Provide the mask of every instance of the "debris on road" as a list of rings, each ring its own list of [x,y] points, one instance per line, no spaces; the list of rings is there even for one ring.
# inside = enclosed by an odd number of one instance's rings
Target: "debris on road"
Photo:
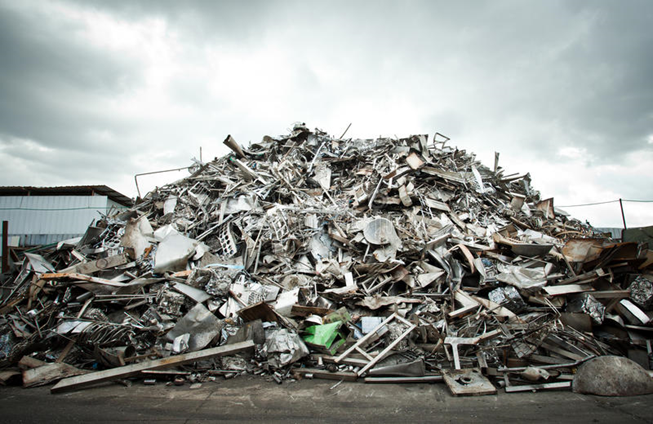
[[[267,137],[245,148],[228,135],[224,143],[233,153],[206,163],[197,162],[188,177],[150,192],[128,211],[100,218],[78,239],[30,249],[11,274],[3,275],[0,329],[0,364],[7,379],[16,377],[15,367],[33,360],[40,364],[23,372],[25,386],[59,380],[52,392],[135,376],[176,385],[203,382],[246,374],[262,375],[278,383],[294,378],[323,378],[374,383],[445,381],[454,395],[475,395],[514,391],[571,388],[574,370],[590,359],[607,355],[631,358],[646,370],[650,370],[653,297],[653,276],[648,245],[605,239],[590,227],[568,216],[531,186],[530,175],[505,175],[501,167],[487,168],[466,151],[448,146],[448,137],[420,135],[399,139],[338,139],[298,123],[287,137]]]

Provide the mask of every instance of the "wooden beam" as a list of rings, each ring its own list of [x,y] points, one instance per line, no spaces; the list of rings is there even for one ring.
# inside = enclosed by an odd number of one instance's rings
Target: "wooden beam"
[[[195,361],[208,359],[219,356],[234,354],[255,347],[254,341],[248,341],[217,347],[161,359],[148,361],[74,377],[69,378],[62,380],[50,390],[53,394],[69,390],[73,390],[106,381],[128,377],[140,374],[142,371],[160,369],[184,364]]]
[[[35,368],[33,368],[22,371],[23,381],[23,387],[33,387],[45,385],[62,379],[68,377],[87,374],[88,371],[79,369],[64,363],[48,363],[48,364]]]

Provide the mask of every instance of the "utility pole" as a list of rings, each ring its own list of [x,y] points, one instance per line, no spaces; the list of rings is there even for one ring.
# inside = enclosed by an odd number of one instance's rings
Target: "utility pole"
[[[8,240],[8,221],[3,221],[2,224],[2,273],[9,272],[9,263]]]
[[[627,228],[624,211],[623,206],[622,200],[620,197],[619,201],[621,210],[623,224],[622,241],[623,243],[624,237],[624,232],[625,232]]]

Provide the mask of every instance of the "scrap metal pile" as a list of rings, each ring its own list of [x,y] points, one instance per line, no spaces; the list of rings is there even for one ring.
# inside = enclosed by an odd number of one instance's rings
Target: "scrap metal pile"
[[[228,378],[244,373],[264,375],[279,382],[291,378],[326,378],[372,382],[446,382],[454,394],[495,393],[497,385],[511,391],[570,387],[573,370],[589,358],[606,355],[628,356],[649,369],[652,298],[649,246],[598,238],[591,227],[568,217],[531,187],[529,175],[507,175],[496,165],[490,170],[465,151],[447,146],[448,139],[440,134],[399,139],[337,139],[299,123],[287,137],[268,137],[244,149],[229,136],[225,142],[233,153],[208,163],[197,163],[189,177],[149,193],[130,210],[98,219],[81,239],[32,250],[5,284],[0,313],[0,361],[6,378],[20,366],[26,387],[63,379],[52,391],[137,375],[149,382],[168,378],[178,384]]]

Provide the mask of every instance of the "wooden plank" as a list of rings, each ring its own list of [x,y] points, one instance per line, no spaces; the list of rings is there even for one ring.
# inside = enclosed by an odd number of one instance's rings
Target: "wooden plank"
[[[79,369],[64,363],[50,363],[36,368],[32,368],[22,371],[23,381],[23,387],[33,387],[45,385],[62,379],[68,377],[87,374],[88,371]]]
[[[71,272],[89,275],[106,269],[110,269],[130,262],[125,253],[96,260],[95,261],[78,264],[65,270],[64,272]]]
[[[143,374],[148,375],[189,375],[193,374],[189,371],[169,370],[145,370],[140,372]],[[230,370],[230,372],[234,372],[236,371]],[[213,370],[208,370],[211,371]]]
[[[8,370],[0,371],[0,384],[4,385],[12,378],[16,376],[18,376],[22,373],[19,370],[15,369],[10,369]]]
[[[19,368],[22,370],[41,367],[47,365],[48,363],[29,356],[23,356],[18,363]]]
[[[140,374],[143,370],[150,370],[161,369],[215,357],[237,353],[254,347],[255,343],[250,340],[248,341],[217,347],[161,359],[148,361],[84,375],[68,378],[61,381],[51,389],[52,394],[76,389],[106,381],[127,377]]]

